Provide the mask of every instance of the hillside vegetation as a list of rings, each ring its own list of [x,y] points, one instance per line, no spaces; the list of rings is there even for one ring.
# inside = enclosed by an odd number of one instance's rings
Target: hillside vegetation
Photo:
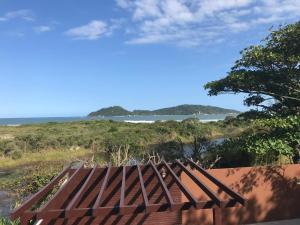
[[[185,104],[187,105],[181,105],[173,107],[165,108],[154,110],[137,110],[129,111],[119,106],[114,106],[106,108],[103,108],[97,111],[91,113],[87,116],[95,117],[93,116],[117,116],[138,115],[183,115],[204,114],[228,114],[233,113],[235,114],[240,113],[239,111],[230,109],[226,109],[218,107],[213,106],[193,105],[189,105]]]

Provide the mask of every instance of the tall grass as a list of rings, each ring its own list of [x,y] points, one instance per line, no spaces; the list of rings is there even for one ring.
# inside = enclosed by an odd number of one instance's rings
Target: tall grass
[[[13,221],[12,221],[9,219],[2,216],[0,216],[0,225],[19,225],[20,224],[19,220]]]

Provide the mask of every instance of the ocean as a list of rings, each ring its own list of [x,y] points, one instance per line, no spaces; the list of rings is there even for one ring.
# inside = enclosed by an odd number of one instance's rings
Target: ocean
[[[76,121],[99,120],[109,120],[126,122],[131,123],[152,123],[156,121],[181,121],[190,118],[198,118],[200,121],[205,122],[224,120],[227,116],[232,114],[203,114],[199,115],[160,115],[138,116],[118,116],[96,117],[53,117],[19,118],[0,118],[0,125],[5,126],[15,126],[29,124],[36,124],[54,122],[70,122]]]

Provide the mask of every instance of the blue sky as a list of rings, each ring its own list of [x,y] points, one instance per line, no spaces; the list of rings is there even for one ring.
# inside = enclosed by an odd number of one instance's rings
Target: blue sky
[[[0,0],[0,117],[65,116],[81,116],[99,108],[114,105],[120,105],[128,109],[152,109],[189,103],[196,104],[213,105],[241,110],[246,110],[242,103],[243,96],[226,95],[215,97],[209,97],[203,87],[206,82],[224,77],[239,55],[239,51],[250,44],[257,44],[267,34],[270,27],[300,20],[300,1],[290,0],[103,0],[68,0],[34,1]]]

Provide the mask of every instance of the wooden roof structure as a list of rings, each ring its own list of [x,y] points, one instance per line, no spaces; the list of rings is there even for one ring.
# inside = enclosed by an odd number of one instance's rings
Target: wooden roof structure
[[[177,160],[171,164],[164,161],[156,165],[151,161],[144,165],[139,165],[115,167],[110,166],[103,168],[97,167],[85,169],[83,165],[76,169],[69,167],[65,169],[38,192],[25,201],[21,206],[14,210],[11,214],[12,219],[20,218],[21,225],[30,224],[30,221],[41,221],[41,224],[62,224],[57,222],[61,218],[71,221],[85,217],[91,218],[95,218],[100,216],[104,218],[113,215],[122,215],[160,212],[185,210],[192,209],[215,209],[220,211],[223,208],[233,207],[237,205],[245,205],[246,200],[240,195],[217,179],[192,160],[188,160],[184,162]],[[182,174],[185,174],[208,198],[204,200],[195,197],[194,193],[181,179]],[[187,201],[180,201],[179,197],[174,197],[174,192],[170,187],[175,185],[180,192],[186,197]],[[218,193],[210,188],[207,183],[208,180],[219,189]],[[226,199],[220,199],[219,192],[223,192],[229,197]],[[153,195],[159,196],[154,200]],[[199,173],[203,179],[195,174]],[[218,221],[218,216],[216,216],[215,221]],[[203,182],[204,177],[207,182]],[[70,222],[66,224],[76,224]]]

